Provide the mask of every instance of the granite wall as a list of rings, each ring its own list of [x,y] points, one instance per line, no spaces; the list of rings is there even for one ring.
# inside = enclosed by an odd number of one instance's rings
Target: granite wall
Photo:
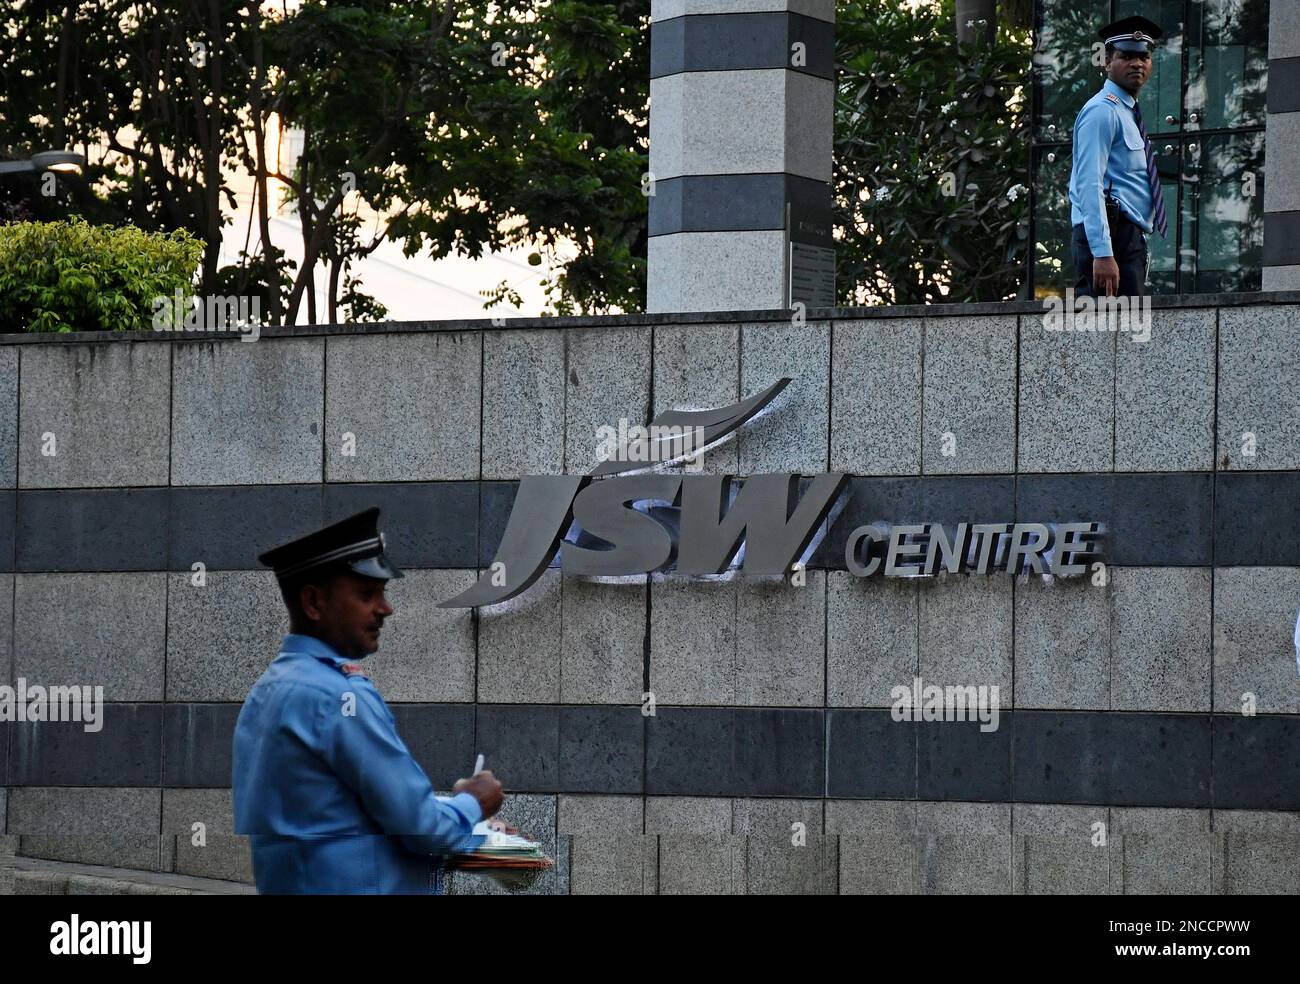
[[[396,612],[370,665],[412,749],[440,789],[467,772],[480,751],[513,793],[507,814],[561,860],[538,892],[1298,892],[1300,885],[1300,686],[1293,637],[1300,596],[1300,293],[1171,299],[1157,303],[1149,342],[1109,333],[1049,333],[1035,304],[826,311],[794,325],[774,312],[415,324],[268,331],[257,342],[180,335],[0,336],[0,664],[10,683],[103,685],[107,708],[101,733],[64,723],[0,722],[0,816],[24,855],[248,879],[247,845],[231,835],[230,740],[239,705],[287,628],[273,580],[254,560],[261,549],[371,504],[381,505],[392,556],[409,574],[389,587]],[[491,561],[522,474],[587,473],[594,461],[597,427],[675,407],[725,405],[783,377],[794,379],[772,408],[704,459],[708,472],[849,471],[852,493],[813,556],[804,586],[752,579],[589,581],[551,571],[515,602],[478,612],[437,609]],[[865,521],[1075,521],[1106,524],[1108,576],[1063,582],[995,575],[903,581],[851,577],[842,558],[846,532]],[[894,722],[889,691],[918,675],[927,683],[1000,686],[1002,711],[996,732],[965,722]],[[460,878],[456,891],[485,890],[480,879]]]

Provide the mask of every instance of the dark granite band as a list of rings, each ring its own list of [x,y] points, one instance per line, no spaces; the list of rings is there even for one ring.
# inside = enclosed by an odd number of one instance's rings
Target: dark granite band
[[[831,212],[830,184],[797,175],[774,173],[769,174],[701,175],[683,176],[655,181],[655,194],[650,198],[649,236],[659,236],[685,232],[718,231],[777,230],[786,228],[786,203],[803,212]]]
[[[1270,59],[1268,69],[1267,104],[1267,113],[1278,114],[1300,111],[1300,56]]]
[[[1286,266],[1300,264],[1300,210],[1264,213],[1264,235],[1263,266]]]
[[[513,481],[83,490],[25,490],[0,492],[0,572],[188,571],[198,561],[211,570],[261,570],[255,556],[262,550],[371,505],[379,505],[390,553],[398,567],[468,569],[487,566],[495,555],[519,485]],[[1097,521],[1107,528],[1106,557],[1121,566],[1300,566],[1300,472],[1257,471],[969,476],[861,477],[849,482],[850,495],[812,559],[811,567],[844,570],[844,545],[851,530],[868,523],[1046,522]]]
[[[695,14],[654,22],[651,26],[651,79],[687,72],[730,71],[784,68],[826,79],[834,79],[834,24],[791,12],[752,12],[728,14]],[[803,44],[803,58],[795,58],[795,43]]]
[[[1012,802],[1279,810],[1300,810],[1300,717],[1076,711],[1002,711],[997,731],[982,733],[977,722],[895,722],[887,709],[659,707],[655,716],[643,717],[638,706],[394,704],[399,730],[437,788],[446,789],[466,771],[477,749],[514,792]],[[87,735],[79,723],[0,723],[0,741],[10,732],[6,784],[17,786],[155,786],[224,788],[230,785],[231,742],[239,704],[105,704],[103,731]]]

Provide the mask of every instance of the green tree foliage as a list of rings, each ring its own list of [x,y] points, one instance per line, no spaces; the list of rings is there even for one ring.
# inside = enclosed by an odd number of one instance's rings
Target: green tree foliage
[[[168,233],[148,233],[131,226],[116,228],[75,219],[64,222],[25,222],[0,225],[0,325],[23,325],[27,331],[54,332],[139,329],[148,327],[156,297],[173,298],[179,289],[183,300],[190,296],[195,273],[203,254],[203,244],[183,229]]]
[[[562,312],[638,307],[643,296],[646,212],[639,181],[646,168],[649,1],[506,0],[492,4],[306,0],[292,8],[246,0],[203,0],[182,4],[105,0],[92,4],[7,0],[0,11],[0,156],[19,157],[47,147],[76,146],[92,161],[84,177],[59,177],[57,197],[45,198],[30,180],[0,185],[0,204],[9,217],[58,218],[77,212],[99,222],[132,223],[144,229],[188,229],[204,242],[203,293],[259,293],[272,320],[294,320],[301,306],[311,322],[383,314],[359,286],[354,264],[388,239],[400,242],[407,254],[480,256],[484,251],[522,243],[570,259],[546,289],[553,309]],[[238,167],[255,176],[257,230],[248,229],[240,264],[219,270],[217,260],[235,203],[227,178]],[[269,220],[276,181],[291,189],[307,261],[296,269],[271,243]],[[276,125],[301,135],[302,151],[291,174],[277,171]],[[328,311],[314,310],[317,261],[326,267]]]
[[[837,91],[834,176],[837,217],[838,300],[846,304],[1000,300],[1016,296],[1024,280],[1028,206],[1028,87],[1031,49],[1028,31],[1002,28],[994,47],[958,45],[954,39],[952,1],[914,9],[898,0],[863,0],[837,8]]]

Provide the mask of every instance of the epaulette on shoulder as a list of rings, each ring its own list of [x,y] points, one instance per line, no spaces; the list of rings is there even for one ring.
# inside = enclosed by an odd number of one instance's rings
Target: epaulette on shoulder
[[[358,663],[342,663],[337,667],[344,675],[350,678],[355,677],[361,677],[369,680],[369,676],[362,665]]]
[[[1114,104],[1118,105],[1120,101],[1118,97],[1111,92],[1104,93],[1104,98]]]

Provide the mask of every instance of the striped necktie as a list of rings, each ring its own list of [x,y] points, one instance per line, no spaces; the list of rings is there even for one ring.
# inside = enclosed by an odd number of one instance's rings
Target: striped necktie
[[[1148,182],[1154,207],[1153,223],[1163,239],[1167,234],[1167,220],[1161,184],[1151,144],[1145,130],[1139,104],[1135,101],[1133,107],[1134,118],[1144,142]]]

